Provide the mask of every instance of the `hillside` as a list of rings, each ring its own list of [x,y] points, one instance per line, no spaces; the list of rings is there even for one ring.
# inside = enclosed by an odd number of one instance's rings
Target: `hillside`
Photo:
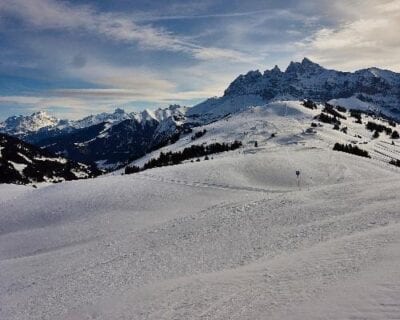
[[[4,209],[0,215],[0,297],[2,303],[0,317],[6,319],[125,319],[293,319],[350,318],[387,319],[399,313],[398,249],[400,230],[399,201],[395,191],[399,188],[399,168],[374,160],[325,149],[304,147],[300,143],[279,147],[273,152],[261,148],[225,153],[211,160],[154,169],[131,175],[103,177],[48,186],[43,188],[24,190],[0,187],[0,203]],[[297,184],[295,170],[301,170],[301,182]]]
[[[45,182],[59,182],[94,177],[100,174],[100,171],[93,167],[71,161],[40,149],[21,140],[4,134],[0,134],[0,183],[27,184]]]
[[[344,109],[331,107],[341,118],[337,118],[340,122],[337,128],[331,123],[325,123],[318,118],[321,114],[333,117],[322,104],[315,105],[315,109],[306,108],[302,101],[276,101],[267,104],[248,108],[242,111],[229,115],[218,121],[194,128],[192,133],[185,134],[175,143],[154,151],[131,163],[130,166],[143,167],[149,160],[158,158],[161,152],[178,152],[195,145],[208,145],[218,142],[232,142],[236,140],[243,142],[243,148],[232,153],[275,153],[284,150],[288,162],[292,162],[293,150],[300,148],[311,149],[332,150],[336,143],[354,145],[368,152],[371,157],[386,166],[391,160],[400,158],[400,140],[392,138],[392,132],[400,132],[400,126],[394,123],[367,113],[359,113]],[[391,133],[381,132],[378,137],[374,138],[374,130],[367,130],[367,123],[372,123],[387,128]],[[206,132],[198,138],[193,139],[197,132]],[[223,154],[214,154],[213,158],[224,157]],[[353,114],[360,117],[359,124]],[[121,173],[121,169],[115,173]]]
[[[52,319],[277,319],[351,319],[357,317],[372,319],[394,318],[399,314],[400,276],[398,271],[400,234],[399,200],[396,193],[400,186],[400,168],[388,162],[399,157],[400,147],[392,135],[398,128],[397,124],[371,114],[346,110],[342,107],[298,101],[276,101],[246,109],[181,134],[178,140],[146,155],[130,164],[140,166],[163,153],[178,152],[195,145],[206,145],[239,140],[243,143],[239,149],[209,155],[209,161],[203,157],[184,160],[180,163],[126,175],[123,169],[97,178],[52,185],[38,185],[38,189],[19,186],[0,185],[0,262],[0,318],[13,320]],[[336,143],[357,146],[369,154],[369,158],[332,150]]]

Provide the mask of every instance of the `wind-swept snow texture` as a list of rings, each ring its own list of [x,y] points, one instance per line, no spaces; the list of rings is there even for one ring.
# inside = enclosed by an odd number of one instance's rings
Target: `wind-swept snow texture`
[[[51,319],[290,319],[395,319],[400,317],[400,217],[398,192],[400,185],[399,168],[375,159],[367,159],[318,147],[318,141],[329,132],[321,129],[320,137],[313,140],[314,147],[289,140],[284,134],[290,127],[281,127],[280,140],[269,149],[268,142],[261,142],[262,147],[221,154],[212,160],[160,168],[123,176],[107,176],[92,180],[69,182],[32,189],[23,187],[0,188],[0,319],[14,320]],[[302,130],[302,117],[307,115],[307,110],[297,118],[298,130]],[[295,174],[296,169],[301,171],[299,188]],[[252,112],[276,112],[272,110],[256,109]],[[218,133],[218,123],[213,127]]]

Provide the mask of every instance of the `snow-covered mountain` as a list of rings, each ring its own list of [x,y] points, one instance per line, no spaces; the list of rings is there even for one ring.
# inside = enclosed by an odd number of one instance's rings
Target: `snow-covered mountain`
[[[171,105],[170,107],[163,109],[160,108],[154,111],[146,110],[139,112],[128,113],[121,108],[117,108],[114,112],[110,113],[105,112],[88,116],[78,120],[72,120],[58,119],[44,111],[39,111],[27,116],[12,116],[8,118],[3,122],[0,122],[0,132],[16,136],[30,140],[34,140],[37,136],[54,135],[54,131],[57,134],[68,132],[93,126],[103,123],[109,124],[109,126],[116,125],[125,120],[134,120],[140,123],[144,123],[148,121],[153,121],[162,122],[168,118],[173,117],[178,121],[183,119],[186,108],[178,105]]]
[[[12,125],[11,117],[6,120],[0,130],[16,136],[51,152],[75,161],[89,164],[95,161],[100,167],[110,169],[125,164],[128,160],[137,158],[154,149],[166,144],[171,140],[176,140],[179,134],[186,126],[185,108],[177,105],[173,105],[164,109],[158,109],[154,111],[146,110],[139,112],[128,113],[121,109],[117,109],[112,113],[103,113],[96,115],[91,115],[80,120],[72,121],[55,119],[51,122],[43,123],[42,127],[36,126],[37,130],[32,130],[33,126],[28,130],[22,130],[18,127]],[[38,117],[35,115],[24,117],[25,121],[30,123]],[[42,116],[51,117],[42,112]]]
[[[325,102],[334,99],[342,99],[341,104],[346,104],[345,99],[350,99],[353,104],[355,99],[361,103],[363,102],[376,111],[381,112],[388,116],[400,119],[400,74],[376,68],[363,69],[352,73],[326,69],[304,57],[302,63],[292,62],[283,73],[277,66],[271,70],[266,70],[263,74],[259,71],[251,71],[235,79],[226,90],[223,97],[210,99],[190,109],[188,115],[196,116],[204,119],[206,114],[210,117],[217,117],[243,109],[251,105],[257,105],[262,101],[267,102],[273,100],[295,100],[310,99],[320,102]]]
[[[39,131],[40,129],[48,127],[54,127],[60,124],[60,120],[54,117],[49,115],[45,111],[36,112],[29,116],[24,116],[22,115],[18,116],[14,116],[7,118],[4,122],[0,122],[0,132],[1,132],[16,136],[22,136]]]
[[[334,107],[329,104],[314,104],[312,109],[306,107],[303,101],[274,101],[268,103],[252,106],[209,123],[195,127],[191,133],[184,135],[174,143],[153,151],[134,161],[128,167],[142,168],[152,159],[158,159],[161,153],[165,154],[182,152],[195,146],[210,145],[214,143],[241,141],[244,147],[232,153],[244,153],[277,152],[283,148],[287,150],[286,161],[291,162],[290,158],[293,150],[300,148],[326,150],[332,150],[336,143],[355,146],[367,152],[372,159],[385,166],[393,166],[390,162],[400,160],[399,127],[398,123],[376,116],[372,113],[366,111],[354,112],[341,107]],[[218,154],[213,156],[217,158],[225,156]],[[189,158],[185,161],[198,160]]]
[[[47,182],[59,182],[69,180],[75,180],[85,178],[94,177],[100,173],[98,170],[90,166],[74,162],[47,152],[14,137],[4,134],[0,134],[0,183],[26,184],[30,183]]]
[[[70,122],[70,126],[75,129],[79,129],[88,127],[102,123],[107,123],[116,124],[120,122],[125,120],[132,119],[133,115],[125,112],[122,108],[118,108],[112,113],[102,113],[95,115],[91,115],[84,118],[80,120]]]

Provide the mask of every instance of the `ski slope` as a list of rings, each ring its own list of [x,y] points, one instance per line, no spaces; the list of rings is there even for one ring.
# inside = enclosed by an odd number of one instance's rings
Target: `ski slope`
[[[285,161],[290,163],[293,155],[292,151],[301,148],[332,150],[335,143],[356,145],[360,148],[369,152],[370,156],[385,166],[391,166],[387,164],[393,159],[400,159],[400,141],[391,139],[389,135],[382,133],[377,139],[373,138],[373,132],[367,130],[365,125],[369,122],[383,125],[399,132],[400,126],[391,127],[386,120],[362,114],[362,124],[355,123],[356,119],[351,117],[349,112],[340,112],[347,119],[339,119],[341,123],[340,128],[347,127],[347,133],[333,129],[333,124],[321,123],[315,117],[321,114],[324,107],[318,104],[318,109],[312,110],[304,107],[300,101],[276,101],[261,105],[256,105],[229,115],[219,120],[193,129],[193,133],[185,134],[175,143],[149,153],[143,157],[133,161],[130,165],[141,167],[152,158],[158,158],[161,152],[177,152],[194,145],[211,144],[217,142],[232,142],[237,139],[243,143],[243,148],[234,153],[286,152]],[[192,141],[193,134],[204,130],[208,131],[201,137]],[[124,169],[113,172],[111,175],[124,173]],[[224,154],[211,156],[215,158],[225,157]],[[311,123],[318,124],[316,128],[311,127]],[[258,148],[253,147],[257,140]],[[393,146],[391,141],[396,142]],[[232,153],[228,156],[232,158]]]
[[[259,148],[250,147],[253,136],[248,137],[249,145],[238,151],[223,153],[210,160],[154,169],[131,175],[116,175],[33,188],[1,186],[0,197],[0,319],[246,319],[397,319],[400,315],[400,252],[399,169],[376,159],[368,159],[333,151],[323,146],[330,143],[324,136],[325,127],[315,136],[302,135],[302,129],[313,115],[306,109],[278,128],[268,127],[273,124],[244,122],[231,124],[239,136],[246,126],[261,128],[253,131],[261,143]],[[217,131],[221,123],[210,124],[215,131],[214,139],[227,133],[228,120],[224,130]],[[267,133],[279,130],[276,139],[261,141],[263,129]],[[296,181],[295,170],[301,170],[300,187]],[[252,116],[257,116],[258,112],[274,112],[255,108]]]

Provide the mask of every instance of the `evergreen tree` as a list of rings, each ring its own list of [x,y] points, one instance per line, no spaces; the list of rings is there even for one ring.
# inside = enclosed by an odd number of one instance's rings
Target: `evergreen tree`
[[[394,139],[399,139],[400,137],[398,131],[394,130],[392,133],[391,138]]]

